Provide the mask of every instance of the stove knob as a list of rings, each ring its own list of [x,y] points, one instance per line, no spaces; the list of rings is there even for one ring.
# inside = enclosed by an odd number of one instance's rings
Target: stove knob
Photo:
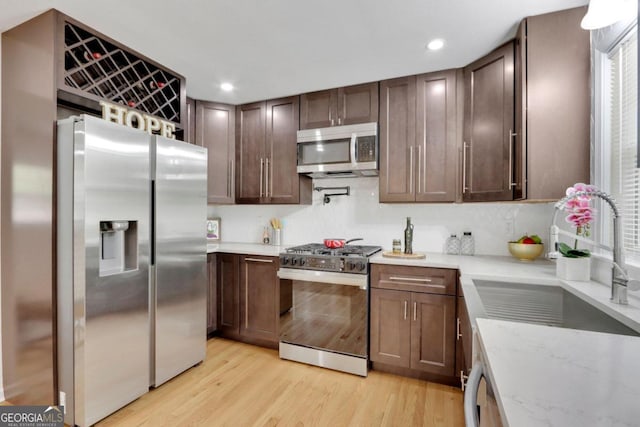
[[[299,263],[300,266],[304,266],[306,263],[306,259],[304,258],[300,258]]]
[[[362,271],[364,271],[366,266],[365,263],[361,262],[358,262],[356,265],[357,270]]]
[[[294,257],[291,260],[291,265],[294,266],[298,264],[298,258]]]
[[[354,270],[355,266],[356,265],[352,262],[347,262],[346,265],[346,269],[347,271],[351,271]]]
[[[289,258],[287,257],[281,257],[281,260],[280,261],[282,265],[287,265],[289,262]]]

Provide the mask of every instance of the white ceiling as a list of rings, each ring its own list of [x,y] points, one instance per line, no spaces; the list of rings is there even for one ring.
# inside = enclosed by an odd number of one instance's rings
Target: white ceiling
[[[285,96],[328,88],[463,66],[473,61],[514,36],[518,22],[524,17],[587,4],[588,0],[263,0],[111,0],[98,2],[83,0],[0,0],[0,31],[4,31],[52,7],[61,11],[185,76],[188,95],[194,98],[236,104]],[[437,52],[426,51],[425,44],[433,38],[445,38],[445,48]],[[222,92],[218,85],[224,81],[231,82],[237,88],[231,93]]]

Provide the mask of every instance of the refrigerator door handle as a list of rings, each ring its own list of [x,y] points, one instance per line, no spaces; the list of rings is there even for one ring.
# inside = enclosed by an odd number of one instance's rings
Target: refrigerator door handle
[[[151,208],[150,228],[151,232],[150,239],[150,266],[154,266],[156,258],[156,231],[155,210]],[[151,191],[150,195],[151,201],[151,206],[155,208],[155,180],[151,180]]]

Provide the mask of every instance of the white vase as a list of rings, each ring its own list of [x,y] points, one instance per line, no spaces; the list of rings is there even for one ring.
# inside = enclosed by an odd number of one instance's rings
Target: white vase
[[[590,257],[572,258],[561,256],[556,260],[556,274],[558,278],[573,281],[590,281]]]

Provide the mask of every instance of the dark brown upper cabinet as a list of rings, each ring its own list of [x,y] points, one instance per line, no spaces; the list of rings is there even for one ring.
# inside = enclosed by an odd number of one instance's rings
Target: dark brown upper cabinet
[[[514,181],[514,166],[513,157],[515,129],[514,108],[514,43],[510,42],[464,68],[465,95],[462,179],[463,201],[496,201],[513,200],[513,188],[517,185]]]
[[[311,202],[311,178],[297,174],[297,145],[296,134],[299,122],[299,96],[248,104],[236,108],[236,202],[240,204],[295,204]]]
[[[384,81],[380,83],[380,202],[453,202],[456,198],[457,166],[457,88],[457,70],[437,72]]]
[[[441,71],[417,76],[417,96],[416,143],[417,151],[416,202],[452,202],[456,200],[457,152],[457,74],[456,70]]]
[[[196,132],[195,143],[208,149],[208,204],[234,204],[234,174],[235,152],[235,107],[231,105],[196,101]]]
[[[380,154],[379,189],[379,202],[402,202],[415,201],[415,187],[413,150],[415,150],[416,140],[415,136],[416,128],[416,80],[415,76],[406,77],[382,81],[380,85],[380,118],[379,122],[380,132],[379,138]]]
[[[586,11],[586,6],[526,18],[520,25],[516,41],[517,63],[516,86],[516,121],[518,130],[515,163],[520,182],[526,176],[526,183],[515,197],[533,200],[557,200],[565,195],[565,189],[577,182],[590,182],[590,49],[589,32],[580,28],[580,22]]]
[[[310,129],[361,123],[374,122],[378,120],[378,82],[370,83],[351,86],[309,93],[301,95],[300,118],[300,129]]]

